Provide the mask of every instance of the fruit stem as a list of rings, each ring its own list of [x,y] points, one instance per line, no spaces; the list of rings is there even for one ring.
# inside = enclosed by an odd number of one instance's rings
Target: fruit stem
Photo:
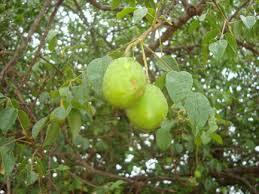
[[[128,45],[125,50],[125,54],[126,56],[128,55],[131,48],[135,46],[139,43],[143,42],[149,34],[150,33],[154,31],[163,25],[163,22],[161,21],[156,21],[158,22],[154,22],[154,24],[153,24],[144,32],[137,38],[131,41]]]
[[[145,71],[148,83],[150,83],[150,80],[148,71],[148,67],[146,58],[145,51],[143,45],[143,41],[140,43],[141,47],[142,53],[145,69]]]

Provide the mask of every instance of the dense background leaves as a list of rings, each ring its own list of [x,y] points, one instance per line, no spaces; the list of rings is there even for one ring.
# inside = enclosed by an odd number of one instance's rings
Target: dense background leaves
[[[231,192],[258,193],[259,164],[258,159],[258,66],[258,11],[257,2],[252,0],[241,1],[233,0],[219,1],[121,0],[35,0],[31,1],[19,0],[2,0],[0,4],[0,184],[0,192],[13,193],[106,193],[223,193]],[[111,60],[123,56],[127,45],[134,46],[127,54],[133,56],[143,65],[141,47],[138,43],[142,43],[147,57],[150,79],[163,90],[169,104],[168,116],[159,129],[152,133],[145,134],[131,126],[123,111],[115,109],[104,101],[101,90],[102,77]]]

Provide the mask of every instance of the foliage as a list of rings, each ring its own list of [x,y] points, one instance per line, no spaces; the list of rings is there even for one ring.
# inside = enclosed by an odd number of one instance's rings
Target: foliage
[[[44,1],[2,0],[0,7],[0,190],[9,193],[214,193],[226,193],[231,190],[247,193],[258,193],[259,166],[258,159],[258,82],[257,78],[258,70],[258,11],[257,2],[250,0],[241,1],[231,0],[222,1],[212,0],[207,1],[133,0],[70,0]],[[130,124],[125,112],[111,106],[104,98],[102,92],[102,80],[106,69],[111,61],[124,56],[131,56],[142,65],[151,82],[162,90],[169,106],[167,117],[159,128],[151,133],[143,133]]]

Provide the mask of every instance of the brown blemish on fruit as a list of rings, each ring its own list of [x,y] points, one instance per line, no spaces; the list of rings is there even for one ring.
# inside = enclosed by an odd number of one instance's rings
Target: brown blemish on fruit
[[[143,95],[144,94],[144,90],[143,89],[139,89],[136,93],[136,96],[139,97]]]
[[[137,88],[137,84],[136,80],[132,79],[131,82],[132,85],[134,90],[138,89]]]

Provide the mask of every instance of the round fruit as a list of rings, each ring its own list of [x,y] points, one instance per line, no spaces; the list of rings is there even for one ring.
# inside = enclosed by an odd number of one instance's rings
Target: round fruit
[[[194,173],[195,177],[197,178],[201,178],[201,172],[200,171],[196,169]]]
[[[165,118],[168,112],[168,105],[165,97],[159,88],[153,85],[149,84],[146,87],[144,95],[143,95],[135,105],[127,109],[126,112],[129,119],[132,124],[146,132],[152,132],[155,128],[159,127],[161,123]]]
[[[103,82],[103,93],[106,100],[111,104],[116,107],[121,108],[126,108],[131,106],[144,94],[146,83],[146,79],[145,74],[140,64],[133,59],[128,57],[123,57],[115,60],[109,65],[104,75]]]

